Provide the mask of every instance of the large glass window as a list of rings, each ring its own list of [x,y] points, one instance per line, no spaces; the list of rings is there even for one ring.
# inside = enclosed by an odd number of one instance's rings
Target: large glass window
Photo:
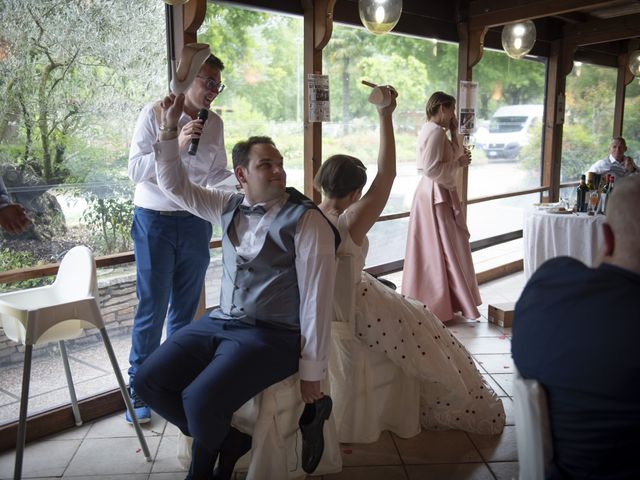
[[[303,23],[301,18],[254,11],[216,4],[209,4],[205,20],[198,33],[198,41],[209,44],[213,52],[221,58],[225,64],[223,80],[228,87],[213,105],[221,113],[225,126],[225,142],[229,153],[237,141],[256,135],[266,135],[272,137],[284,158],[288,185],[303,191],[303,127],[304,113],[302,109],[303,99]]]
[[[510,58],[503,52],[485,51],[482,60],[474,69],[474,78],[478,83],[478,125],[475,137],[476,143],[468,178],[468,198],[471,199],[539,187],[541,180],[542,138],[544,111],[545,63],[540,59],[531,58],[516,60]],[[472,241],[486,238],[522,229],[524,211],[539,199],[539,194],[530,194],[468,205],[467,221]],[[477,272],[522,257],[521,241],[517,241],[475,252],[473,256]]]
[[[77,244],[88,244],[97,256],[132,250],[131,230],[133,187],[127,176],[128,144],[138,112],[145,103],[157,99],[166,89],[164,9],[161,3],[149,0],[135,3],[123,0],[108,2],[12,2],[10,7],[0,9],[0,91],[4,100],[0,105],[0,171],[14,200],[23,204],[34,226],[21,236],[12,236],[0,231],[0,267],[3,271],[59,261],[67,250]],[[135,303],[135,266],[125,265],[98,271],[102,312],[122,370],[128,367],[129,335]],[[67,344],[79,398],[115,388],[116,382],[96,329],[88,329],[82,337]],[[35,348],[29,408],[29,415],[69,402],[57,345],[49,344]],[[24,350],[0,333],[0,424],[17,419]],[[51,277],[0,285],[0,291],[27,288],[49,283]]]
[[[410,209],[414,191],[419,179],[416,168],[416,139],[425,119],[425,107],[428,97],[439,89],[455,94],[457,73],[457,46],[434,41],[390,34],[377,38],[361,28],[335,25],[331,39],[324,51],[325,73],[329,75],[331,98],[331,121],[323,124],[323,158],[340,152],[356,156],[367,166],[368,186],[375,176],[379,141],[378,121],[375,107],[366,101],[371,89],[360,82],[365,80],[378,84],[392,84],[399,92],[394,118],[397,159],[397,174],[389,200],[383,214],[405,212]],[[405,218],[376,224],[370,233],[370,247],[367,265],[377,265],[404,258],[408,222]]]
[[[625,95],[624,116],[623,135],[627,142],[628,150],[626,154],[632,157],[638,165],[640,162],[640,78],[634,78],[632,82],[626,87]]]
[[[609,144],[612,136],[617,71],[614,69],[575,62],[571,73],[567,76],[566,89],[566,105],[565,122],[563,128],[563,135],[561,169],[561,182],[567,182],[578,181],[581,175],[596,161],[607,157]],[[625,126],[632,125],[628,116],[625,120]]]
[[[134,4],[120,0],[108,5],[98,2],[78,3],[45,1],[0,11],[3,32],[0,41],[0,88],[5,100],[0,107],[0,170],[14,199],[25,206],[36,227],[21,237],[0,236],[0,269],[6,270],[59,261],[67,250],[77,244],[89,244],[97,256],[128,251],[132,248],[130,233],[134,185],[127,178],[128,151],[135,122],[142,105],[159,98],[166,90],[164,6],[161,2],[146,0]],[[302,19],[210,4],[197,40],[208,43],[225,64],[222,81],[228,86],[211,106],[225,121],[225,140],[229,161],[234,143],[251,135],[270,135],[285,157],[289,185],[303,190],[302,31]],[[131,264],[98,270],[101,309],[125,379],[130,345],[130,331],[137,302],[135,292],[135,265]],[[67,347],[79,399],[117,387],[97,331],[90,328],[82,338],[69,342]],[[29,408],[29,415],[69,402],[57,345],[50,344],[35,350]],[[23,355],[19,347],[0,334],[0,424],[17,420]],[[214,249],[206,281],[207,307],[219,303],[220,251]],[[52,281],[48,278],[3,285],[1,290],[28,288]],[[32,32],[40,31],[35,22],[43,27],[40,38]]]
[[[542,129],[544,109],[545,63],[539,59],[512,59],[503,52],[485,50],[482,60],[474,69],[474,80],[478,82],[478,119],[475,137],[476,147],[473,153],[473,160],[469,170],[468,195],[470,199],[526,189],[539,186],[541,177]]]

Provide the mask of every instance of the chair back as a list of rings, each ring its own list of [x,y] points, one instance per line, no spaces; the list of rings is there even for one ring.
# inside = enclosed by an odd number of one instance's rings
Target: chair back
[[[65,255],[60,265],[57,276],[53,285],[56,296],[60,302],[77,300],[91,296],[97,298],[98,292],[95,262],[91,250],[85,246],[76,246],[69,250]]]
[[[545,478],[545,470],[552,457],[552,444],[547,399],[543,386],[535,380],[523,378],[516,369],[514,377],[514,407],[519,468],[519,480],[537,480]]]
[[[74,339],[83,334],[83,329],[92,326],[102,329],[104,325],[97,301],[97,287],[95,263],[91,252],[86,246],[78,246],[71,249],[62,260],[55,280],[52,285],[8,293],[0,295],[0,319],[6,336],[13,341],[28,345],[40,344],[54,341]]]

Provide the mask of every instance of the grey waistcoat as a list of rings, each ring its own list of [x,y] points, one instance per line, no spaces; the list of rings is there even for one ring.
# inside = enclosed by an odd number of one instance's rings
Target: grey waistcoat
[[[235,319],[252,324],[257,322],[269,324],[277,328],[296,330],[300,328],[299,319],[300,301],[297,276],[295,266],[295,249],[294,238],[298,221],[309,208],[317,209],[315,204],[295,189],[287,188],[289,198],[272,223],[266,236],[263,247],[255,257],[249,261],[243,261],[237,254],[236,249],[229,238],[229,232],[233,225],[233,220],[244,197],[242,194],[234,195],[228,203],[222,215],[222,226],[224,234],[222,241],[223,265],[223,275],[221,287],[220,308],[211,313],[212,318]]]

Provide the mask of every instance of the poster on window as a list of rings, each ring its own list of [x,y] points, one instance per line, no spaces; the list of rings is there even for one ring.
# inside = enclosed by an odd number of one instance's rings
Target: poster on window
[[[476,109],[478,85],[478,82],[460,81],[458,105],[459,132],[464,135],[469,135],[476,131]]]
[[[329,83],[328,75],[313,74],[308,74],[307,79],[308,101],[308,122],[324,122],[330,120]]]

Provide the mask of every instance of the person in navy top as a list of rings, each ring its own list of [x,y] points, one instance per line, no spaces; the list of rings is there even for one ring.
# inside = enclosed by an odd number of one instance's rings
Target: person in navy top
[[[596,268],[590,268],[573,258],[561,257],[547,261],[531,277],[516,305],[513,327],[512,354],[516,367],[524,378],[536,379],[547,392],[554,456],[547,473],[548,478],[579,478],[640,479],[640,462],[637,457],[640,446],[640,358],[639,352],[640,328],[640,215],[637,207],[640,203],[640,176],[631,176],[620,181],[613,193],[607,212],[607,220],[603,227],[604,241],[603,262]]]

